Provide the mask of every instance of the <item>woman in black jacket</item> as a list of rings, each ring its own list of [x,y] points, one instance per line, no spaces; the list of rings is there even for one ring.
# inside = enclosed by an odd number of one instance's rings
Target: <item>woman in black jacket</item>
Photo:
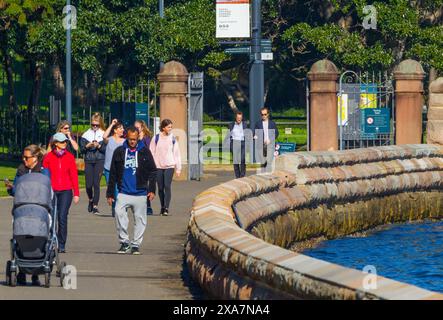
[[[15,190],[14,186],[18,178],[26,174],[33,173],[41,173],[49,176],[48,170],[44,169],[42,165],[42,159],[45,153],[43,149],[36,145],[30,145],[24,148],[22,159],[23,159],[23,163],[18,166],[16,174],[13,183],[6,180],[5,183],[6,188],[9,195],[14,196],[15,194]],[[22,285],[26,285],[26,274],[19,271],[17,276],[17,280],[18,284]],[[40,286],[38,275],[32,275],[32,286]]]
[[[94,113],[91,119],[91,128],[86,131],[82,136],[80,143],[81,152],[84,156],[86,185],[86,191],[89,199],[88,212],[91,212],[95,214],[99,214],[98,207],[100,196],[100,183],[104,168],[105,155],[106,147],[105,148],[103,137],[105,130],[103,119],[100,113]]]

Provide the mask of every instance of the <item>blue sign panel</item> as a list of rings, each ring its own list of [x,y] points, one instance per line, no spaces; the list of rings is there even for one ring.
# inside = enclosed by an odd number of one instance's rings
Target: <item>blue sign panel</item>
[[[280,155],[284,153],[295,152],[296,148],[296,144],[294,143],[285,143],[277,142],[276,145],[276,150],[278,154],[279,155]]]
[[[391,110],[390,108],[369,108],[361,110],[361,129],[363,134],[390,134],[391,128],[390,124]]]
[[[113,120],[115,118],[121,120],[125,127],[133,125],[135,120],[144,120],[148,126],[150,125],[149,112],[149,107],[147,103],[123,102],[119,102],[115,103],[111,103],[111,116]]]

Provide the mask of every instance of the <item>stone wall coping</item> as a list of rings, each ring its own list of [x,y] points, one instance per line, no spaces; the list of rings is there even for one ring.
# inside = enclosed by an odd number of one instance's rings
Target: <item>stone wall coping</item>
[[[309,200],[309,187],[323,188],[324,192],[318,194],[326,197],[339,192],[338,188],[332,184],[309,186],[296,186],[293,181],[298,177],[292,172],[278,171],[272,174],[257,175],[228,182],[212,188],[197,196],[191,214],[189,234],[194,244],[232,272],[267,286],[277,282],[284,286],[284,293],[297,297],[377,299],[443,299],[443,294],[437,293],[404,283],[378,276],[378,287],[374,290],[365,290],[362,286],[366,274],[362,272],[293,252],[266,242],[254,236],[238,226],[238,217],[229,207],[253,194],[262,199],[260,210],[269,215],[283,207],[289,207],[294,204],[290,202],[286,192],[274,192],[278,190],[287,190],[303,200]],[[433,168],[443,162],[441,159],[397,159],[403,157],[440,157],[443,147],[428,145],[408,145],[404,146],[360,149],[362,151],[305,153],[300,155],[294,154],[285,157],[292,159],[299,159],[298,163],[339,165],[343,162],[359,159],[364,155],[375,154],[379,156],[378,160],[392,160],[393,172],[407,170]],[[401,181],[411,186],[433,184],[441,184],[443,173],[435,171],[404,174],[404,178],[400,176],[389,176],[390,182],[384,184],[395,188],[396,183]],[[368,181],[345,182],[345,184],[359,184],[364,188],[372,188]],[[319,190],[313,190],[310,195],[316,195]],[[324,288],[319,292],[315,288]],[[356,190],[352,187],[348,190]]]

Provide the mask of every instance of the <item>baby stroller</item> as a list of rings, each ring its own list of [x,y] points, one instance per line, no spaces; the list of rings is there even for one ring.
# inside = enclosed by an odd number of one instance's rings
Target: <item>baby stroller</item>
[[[44,286],[50,288],[50,277],[55,264],[57,267],[56,277],[60,277],[60,282],[62,286],[65,275],[66,263],[59,261],[58,248],[58,243],[56,233],[57,218],[56,203],[52,204],[52,192],[50,180],[48,177],[40,173],[32,173],[21,176],[16,182],[14,202],[12,212],[14,218],[13,227],[13,236],[11,240],[11,260],[7,262],[6,269],[6,284],[13,287],[17,286],[17,273],[19,271],[25,274],[40,275],[44,273],[45,277]]]

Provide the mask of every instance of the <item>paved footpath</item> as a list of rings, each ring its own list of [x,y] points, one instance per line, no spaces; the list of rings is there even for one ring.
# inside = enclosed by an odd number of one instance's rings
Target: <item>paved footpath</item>
[[[104,188],[102,191],[99,209],[103,216],[97,216],[87,213],[87,204],[85,192],[82,191],[80,204],[72,206],[69,218],[67,253],[61,255],[61,259],[76,267],[78,273],[76,290],[66,290],[61,287],[54,271],[51,278],[51,288],[21,287],[11,288],[5,285],[5,266],[9,256],[9,242],[11,235],[11,217],[12,199],[8,198],[0,199],[0,300],[7,299],[169,299],[200,299],[204,298],[199,288],[190,280],[183,263],[184,242],[193,198],[199,193],[210,187],[228,180],[232,179],[232,172],[221,172],[216,175],[212,174],[200,181],[174,182],[170,217],[159,217],[159,201],[157,196],[153,202],[154,216],[148,216],[148,223],[140,256],[120,255],[116,253],[119,246],[114,222],[104,198]]]

